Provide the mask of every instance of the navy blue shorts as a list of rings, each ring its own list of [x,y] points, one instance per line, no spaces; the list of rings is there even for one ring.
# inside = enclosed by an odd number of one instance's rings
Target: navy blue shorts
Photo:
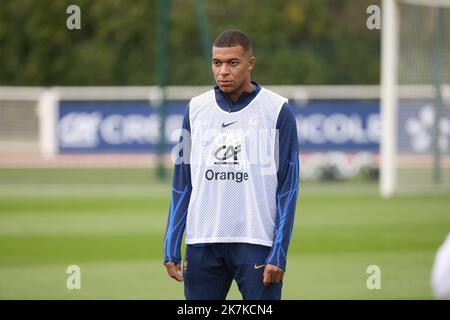
[[[233,279],[235,280],[242,295],[244,300],[277,300],[281,299],[282,282],[278,283],[271,283],[267,288],[263,284],[263,274],[265,261],[270,252],[271,248],[266,246],[242,243],[219,243],[215,244],[209,244],[201,246],[187,245],[185,257],[183,264],[184,285],[185,297],[189,300],[224,300],[228,293]]]

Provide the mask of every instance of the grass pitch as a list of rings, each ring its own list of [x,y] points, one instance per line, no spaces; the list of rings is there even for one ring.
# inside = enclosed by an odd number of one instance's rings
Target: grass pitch
[[[0,299],[183,299],[183,286],[168,277],[162,263],[163,253],[163,240],[169,203],[170,182],[156,182],[152,171],[147,169],[24,169],[2,168],[0,172]],[[284,283],[283,299],[433,299],[429,283],[431,268],[436,251],[450,229],[450,193],[419,195],[403,195],[387,200],[379,199],[376,183],[360,182],[337,182],[333,183],[302,183]],[[66,286],[68,265],[78,265],[81,269],[81,290],[68,290]],[[366,284],[369,275],[366,271],[369,265],[378,265],[381,271],[381,289],[369,290]],[[241,299],[237,286],[233,284],[228,299]]]

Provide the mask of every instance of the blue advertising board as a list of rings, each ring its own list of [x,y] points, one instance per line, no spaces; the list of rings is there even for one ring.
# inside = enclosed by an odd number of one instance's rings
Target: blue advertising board
[[[297,125],[299,137],[299,143],[302,150],[313,151],[327,151],[331,150],[348,151],[378,151],[379,146],[380,128],[379,101],[337,100],[313,100],[301,107],[292,103],[292,108],[297,121]]]
[[[153,152],[159,141],[159,119],[155,107],[148,101],[60,101],[57,125],[58,149],[60,153],[85,152]],[[290,101],[297,123],[299,143],[302,152],[342,151],[347,152],[367,151],[378,152],[381,132],[381,126],[379,100],[311,100],[299,106],[294,101]],[[416,101],[412,103],[402,102],[399,109],[398,144],[400,151],[429,152],[431,147],[431,137],[433,126],[434,109],[431,103]],[[176,144],[187,100],[167,102],[165,130],[166,151],[170,149]],[[448,151],[450,135],[449,105],[444,110],[440,126],[443,151]]]

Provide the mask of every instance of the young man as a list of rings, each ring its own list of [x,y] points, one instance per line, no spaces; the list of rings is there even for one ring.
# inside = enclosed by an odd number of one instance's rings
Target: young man
[[[180,139],[181,150],[176,160],[170,208],[164,246],[164,263],[170,277],[178,281],[184,281],[186,299],[225,299],[234,278],[244,299],[281,299],[282,281],[286,267],[287,252],[292,232],[298,191],[299,166],[298,143],[296,123],[286,99],[252,82],[249,75],[256,64],[249,38],[239,30],[227,30],[218,36],[212,47],[212,69],[217,85],[214,89],[192,99],[186,109],[183,124],[184,133]],[[181,274],[181,245],[184,229],[186,229],[186,251]]]

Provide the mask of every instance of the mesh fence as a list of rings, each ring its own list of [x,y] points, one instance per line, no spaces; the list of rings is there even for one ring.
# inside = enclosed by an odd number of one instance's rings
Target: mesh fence
[[[397,161],[398,191],[404,191],[413,189],[424,190],[450,190],[450,97],[448,87],[450,80],[450,7],[428,6],[425,1],[421,4],[413,4],[406,2],[399,2],[399,37],[398,76],[400,88],[398,115],[398,139],[397,144],[398,150]]]

